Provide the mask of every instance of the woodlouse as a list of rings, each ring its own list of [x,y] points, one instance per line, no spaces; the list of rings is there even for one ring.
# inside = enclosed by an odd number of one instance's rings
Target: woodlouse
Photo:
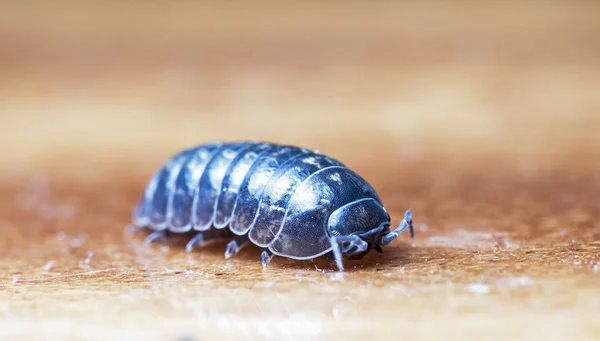
[[[138,229],[148,228],[153,231],[145,240],[148,244],[166,236],[167,231],[171,233],[196,232],[186,247],[187,252],[207,242],[229,236],[235,237],[227,245],[224,257],[229,258],[250,242],[263,248],[262,262],[265,266],[274,255],[300,260],[311,259],[327,254],[333,257],[339,270],[343,270],[342,258],[360,259],[371,249],[378,252],[407,228],[413,238],[412,213],[408,209],[401,224],[394,230],[390,231],[391,219],[374,189],[362,178],[340,162],[323,154],[298,147],[271,143],[249,142],[206,143],[183,151],[170,158],[152,177],[147,185],[140,203],[134,211],[131,228]]]

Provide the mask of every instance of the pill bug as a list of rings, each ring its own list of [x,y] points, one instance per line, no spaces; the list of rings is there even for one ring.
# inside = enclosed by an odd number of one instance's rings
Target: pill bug
[[[401,223],[395,230],[390,231],[391,219],[374,189],[362,178],[340,162],[328,156],[299,147],[272,143],[243,141],[235,142],[203,144],[180,152],[166,161],[148,182],[139,204],[133,211],[133,219],[130,230],[148,229],[152,231],[145,239],[146,243],[165,238],[167,234],[194,233],[186,247],[187,251],[218,239],[233,238],[226,246],[225,257],[229,258],[250,242],[264,249],[261,256],[264,267],[274,255],[300,260],[312,259],[324,255],[331,256],[339,269],[343,271],[343,259],[359,259],[372,249],[382,254],[382,247],[388,244],[407,228],[413,238],[412,213],[408,209]]]

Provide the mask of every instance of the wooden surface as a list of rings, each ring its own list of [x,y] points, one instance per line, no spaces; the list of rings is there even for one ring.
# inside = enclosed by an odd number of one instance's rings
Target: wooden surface
[[[600,338],[600,133],[600,10],[595,2],[463,2],[454,5],[431,2],[368,5],[364,2],[320,4],[206,5],[155,1],[58,5],[3,2],[0,6],[0,232],[0,340],[241,340],[246,339],[365,340],[596,340]],[[372,254],[340,276],[326,261],[296,262],[276,258],[263,273],[257,248],[245,248],[236,259],[223,260],[224,244],[186,255],[181,241],[149,247],[142,245],[143,235],[125,236],[123,230],[148,177],[165,158],[182,148],[215,139],[234,140],[248,138],[298,144],[330,154],[365,176],[378,191],[397,224],[406,208],[414,209],[416,240],[402,234],[379,258]]]

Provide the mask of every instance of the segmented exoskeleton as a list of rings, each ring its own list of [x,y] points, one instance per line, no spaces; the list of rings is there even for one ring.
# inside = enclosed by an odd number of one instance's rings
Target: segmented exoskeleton
[[[293,146],[254,142],[207,143],[173,155],[153,176],[146,187],[142,200],[134,212],[132,228],[148,228],[155,231],[145,239],[148,243],[165,236],[166,232],[176,233],[197,232],[185,248],[190,251],[208,241],[233,235],[233,239],[227,246],[225,257],[230,258],[249,242],[265,249],[262,254],[262,262],[265,266],[274,255],[297,259],[311,259],[326,254],[332,254],[339,269],[343,270],[342,258],[362,258],[371,248],[381,253],[383,246],[388,244],[407,228],[413,237],[411,210],[407,211],[399,227],[390,232],[391,219],[374,189],[361,177],[338,161],[322,154]]]

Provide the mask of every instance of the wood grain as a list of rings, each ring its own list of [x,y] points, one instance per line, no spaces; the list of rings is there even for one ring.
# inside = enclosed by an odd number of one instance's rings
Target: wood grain
[[[595,2],[399,2],[223,4],[155,1],[36,4],[24,2],[0,3],[0,232],[0,340],[207,340],[212,339],[377,340],[594,340],[600,338],[600,201],[600,134],[600,23]],[[364,176],[378,191],[397,224],[406,208],[414,209],[416,239],[403,235],[378,256],[351,263],[342,275],[325,261],[299,262],[278,258],[263,272],[257,248],[245,248],[236,259],[223,260],[224,244],[186,254],[181,239],[150,247],[142,244],[143,235],[124,235],[123,230],[148,178],[160,162],[183,147],[213,140],[259,139],[303,145],[336,157]]]

